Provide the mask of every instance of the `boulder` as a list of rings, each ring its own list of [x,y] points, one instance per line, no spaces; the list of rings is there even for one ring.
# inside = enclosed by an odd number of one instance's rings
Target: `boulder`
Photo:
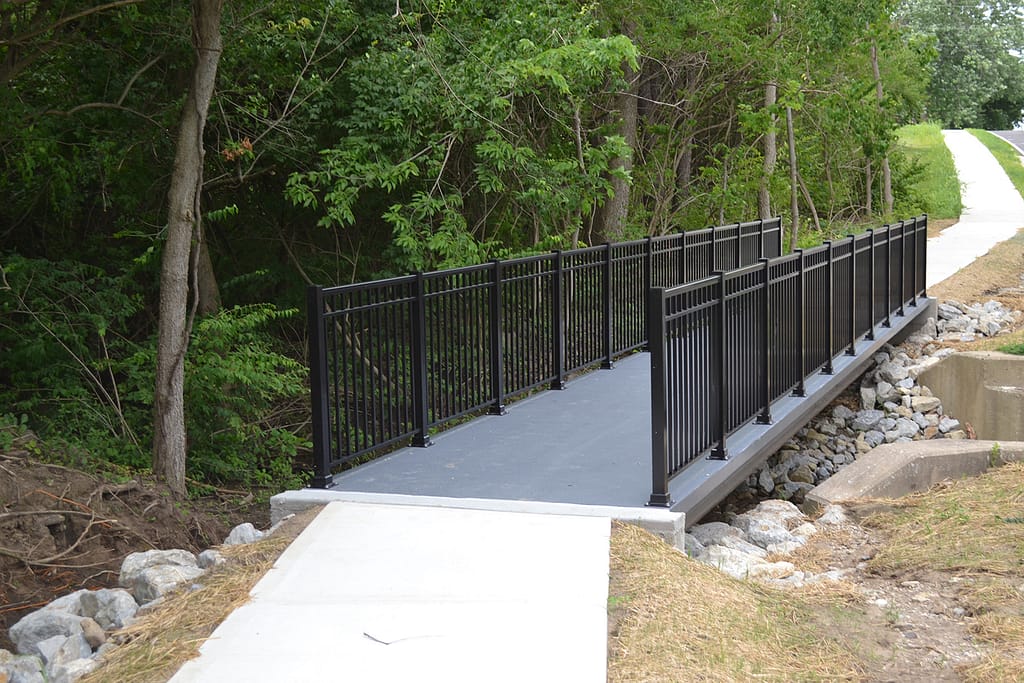
[[[23,654],[40,655],[38,644],[55,636],[67,637],[82,634],[81,617],[62,611],[42,608],[28,614],[9,628],[9,636],[19,653]]]
[[[252,543],[260,539],[264,536],[263,532],[256,529],[253,524],[246,522],[233,528],[227,537],[224,541],[223,545],[239,545]]]
[[[726,536],[736,536],[742,538],[743,532],[739,529],[723,522],[712,522],[693,526],[689,532],[698,542],[705,546],[717,545],[721,539]]]
[[[106,642],[106,635],[104,630],[94,619],[86,617],[82,619],[81,624],[83,635],[90,648],[94,650]]]
[[[6,650],[0,649],[0,680],[9,683],[46,683],[43,664],[40,658],[34,655],[16,655]]]
[[[753,518],[749,522],[746,532],[750,542],[769,551],[769,546],[787,543],[794,543],[798,541],[786,527],[773,520],[762,518]]]
[[[73,683],[93,671],[99,666],[98,662],[92,659],[77,659],[55,668],[51,674],[50,683]]]
[[[221,552],[213,549],[208,549],[203,551],[198,555],[197,560],[198,567],[202,569],[207,569],[224,564],[226,560]]]
[[[865,432],[874,428],[884,417],[884,412],[880,410],[870,409],[866,409],[857,413],[851,423],[851,428],[857,431]]]
[[[914,411],[924,413],[930,412],[936,410],[941,406],[941,402],[939,398],[932,396],[916,396],[911,398],[911,407]]]
[[[732,577],[743,580],[749,578],[754,567],[767,564],[763,559],[737,550],[719,545],[714,545],[709,547],[702,553],[695,558],[699,561],[716,568]]]
[[[87,591],[81,597],[81,615],[94,619],[104,630],[113,630],[122,628],[131,622],[138,610],[139,605],[130,593],[123,589],[102,589],[95,591]]]
[[[136,576],[133,586],[133,593],[137,601],[141,604],[145,604],[162,597],[167,593],[186,583],[190,583],[206,572],[197,566],[165,565],[158,565],[144,569]]]

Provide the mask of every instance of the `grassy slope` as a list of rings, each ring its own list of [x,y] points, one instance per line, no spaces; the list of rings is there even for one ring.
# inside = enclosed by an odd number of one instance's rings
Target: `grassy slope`
[[[907,200],[916,205],[910,208],[911,212],[923,211],[934,219],[954,219],[959,217],[962,207],[959,184],[951,154],[945,144],[939,126],[935,124],[925,123],[905,126],[897,131],[898,146],[911,162],[919,167],[919,175],[913,183],[912,197]]]

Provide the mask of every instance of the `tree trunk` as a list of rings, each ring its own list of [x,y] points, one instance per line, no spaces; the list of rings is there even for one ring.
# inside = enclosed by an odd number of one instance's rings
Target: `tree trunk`
[[[800,223],[798,197],[799,190],[798,183],[797,157],[795,146],[795,139],[792,107],[786,106],[786,117],[788,152],[791,190],[791,213],[792,217],[790,237],[790,253],[797,249],[798,243],[799,221]]]
[[[213,268],[205,232],[203,231],[199,248],[197,267],[197,279],[199,299],[197,313],[201,316],[212,314],[220,310],[221,306],[221,299],[217,279]]]
[[[775,128],[775,116],[773,112],[770,116],[769,128],[765,135],[764,146],[763,172],[760,180],[758,196],[758,213],[760,219],[767,219],[772,217],[770,193],[770,182],[773,175],[777,161],[777,142]],[[765,86],[765,109],[771,111],[777,102],[777,86],[774,80],[775,75],[771,74]],[[774,34],[777,29],[778,21],[778,16],[773,13],[769,26],[769,35]]]
[[[771,114],[770,126],[764,137],[764,155],[763,172],[760,181],[758,196],[758,211],[760,219],[767,219],[772,217],[770,194],[770,183],[777,161],[777,142],[775,128],[775,115]],[[765,108],[769,109],[777,103],[777,86],[773,81],[765,85]]]
[[[894,200],[892,191],[891,174],[888,154],[886,153],[883,157],[881,164],[882,176],[882,185],[883,199],[887,215],[892,215],[894,208]],[[879,109],[881,111],[884,96],[878,60],[877,47],[876,43],[872,40],[871,51],[871,58],[873,73],[876,85],[876,97]]]
[[[624,233],[630,201],[630,181],[618,176],[611,176],[613,193],[598,210],[597,219],[599,240],[615,242],[624,240]],[[638,74],[626,63],[623,68],[628,89],[617,97],[617,108],[622,116],[618,131],[624,138],[631,151],[636,149],[637,143],[638,108],[636,79]],[[632,171],[632,155],[628,154],[611,160],[610,169],[620,169],[628,173]]]
[[[197,276],[198,246],[201,242],[200,199],[204,155],[203,136],[208,108],[213,93],[222,46],[220,27],[223,0],[193,0],[193,39],[196,57],[189,91],[182,109],[173,169],[168,194],[168,228],[162,259],[154,413],[153,469],[156,476],[166,482],[175,494],[184,496],[187,447],[184,404],[184,362],[198,298]],[[192,291],[192,310],[189,311],[190,287]]]
[[[865,184],[866,188],[865,195],[865,206],[866,214],[869,218],[873,211],[873,185],[874,179],[871,160],[870,158],[866,160],[865,169]]]

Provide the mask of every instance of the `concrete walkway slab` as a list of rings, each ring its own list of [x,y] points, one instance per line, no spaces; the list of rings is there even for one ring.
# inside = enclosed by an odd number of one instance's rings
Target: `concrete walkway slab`
[[[1024,225],[1024,201],[991,153],[977,138],[967,131],[942,131],[946,142],[952,154],[961,184],[964,209],[959,222],[943,231],[939,236],[928,240],[928,257],[926,285],[931,286],[946,279],[988,252],[993,246],[1014,236]]]
[[[442,681],[449,682],[562,680],[598,683],[606,680],[607,614],[610,520],[603,518],[338,502],[329,504],[286,551],[251,593],[251,601],[231,614],[201,649],[200,657],[185,664],[172,683],[221,683],[225,681]]]

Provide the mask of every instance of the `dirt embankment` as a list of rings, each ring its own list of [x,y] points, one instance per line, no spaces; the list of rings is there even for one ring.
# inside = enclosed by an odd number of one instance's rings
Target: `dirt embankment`
[[[142,478],[113,483],[101,477],[60,465],[47,463],[34,456],[44,447],[29,433],[16,438],[10,446],[0,451],[0,649],[14,649],[7,636],[8,627],[27,613],[42,606],[59,596],[84,587],[92,589],[116,586],[121,561],[128,553],[156,548],[182,548],[196,552],[221,542],[233,525],[246,521],[265,526],[268,514],[266,505],[254,506],[251,496],[225,493],[196,500],[176,501],[166,487]]]

